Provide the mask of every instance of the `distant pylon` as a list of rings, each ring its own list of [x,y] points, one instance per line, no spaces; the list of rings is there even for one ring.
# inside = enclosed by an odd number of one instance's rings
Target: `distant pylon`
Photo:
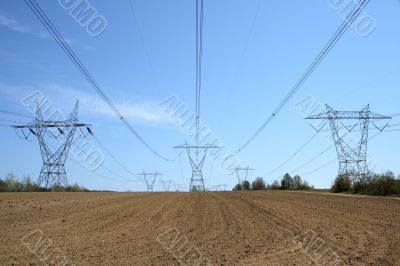
[[[143,176],[144,179],[147,187],[147,192],[153,192],[154,183],[155,183],[157,176],[163,175],[164,174],[157,172],[159,171],[151,172],[147,172],[143,171],[143,172],[138,174],[139,176]]]
[[[184,186],[179,184],[172,184],[172,186],[173,186],[175,191],[178,192],[182,191],[180,190],[185,190]]]
[[[214,185],[209,187],[210,189],[210,191],[226,191],[226,188],[229,186],[226,184],[216,184],[218,185]],[[221,189],[222,188],[224,189]]]
[[[161,180],[161,182],[163,186],[165,192],[169,192],[171,184],[174,183],[170,180],[165,181],[167,180]]]
[[[196,97],[196,103],[195,126],[196,129],[194,137],[195,139],[195,145],[190,145],[186,144],[175,147],[181,149],[186,149],[190,162],[192,170],[192,176],[190,180],[190,186],[189,191],[205,191],[204,178],[203,180],[202,170],[207,152],[208,149],[217,148],[217,146],[209,144],[204,145],[200,145],[199,139],[200,131],[200,118],[201,102],[202,80],[202,69],[203,39],[203,24],[204,20],[203,11],[204,9],[203,0],[196,0],[196,24],[196,80],[195,85]],[[192,153],[194,150],[194,154]]]
[[[190,186],[189,191],[205,191],[204,178],[203,180],[202,170],[208,149],[220,148],[212,144],[204,145],[191,145],[185,144],[179,146],[173,147],[179,149],[186,149],[188,155],[192,170],[192,176],[190,180]]]
[[[253,171],[256,169],[253,169],[248,166],[246,167],[236,167],[235,170],[236,175],[238,180],[238,184],[242,184],[242,182],[247,180],[248,175],[249,171]]]
[[[209,189],[211,191],[219,191],[220,189],[220,185],[212,185],[214,186],[210,186]]]
[[[389,120],[391,117],[370,112],[368,105],[360,111],[337,111],[326,104],[326,111],[317,115],[310,116],[305,119],[325,120],[329,123],[336,148],[339,164],[338,175],[346,175],[354,181],[360,180],[369,175],[369,171],[367,161],[367,153],[368,141],[369,125],[373,124],[378,130],[382,131],[389,125],[386,123],[380,127],[375,123],[379,120]],[[349,133],[354,132],[357,126],[360,132],[360,135],[355,144],[350,143],[351,140],[346,142],[344,138],[349,136]],[[349,124],[344,124],[343,120],[351,120],[355,122]],[[326,123],[321,122],[318,131],[324,127]],[[345,134],[341,134],[340,130],[346,130]]]
[[[92,134],[91,125],[82,123],[77,119],[78,115],[78,109],[79,101],[77,101],[71,115],[70,119],[62,121],[53,121],[44,119],[39,104],[37,106],[36,115],[36,119],[28,124],[24,125],[13,125],[14,128],[21,129],[25,138],[28,138],[30,134],[37,136],[43,161],[43,165],[38,179],[37,184],[40,188],[44,183],[44,187],[47,188],[57,185],[66,187],[68,183],[65,167],[65,162],[74,137],[75,132],[77,128],[85,127],[90,135]],[[49,145],[49,137],[58,140],[55,147]]]

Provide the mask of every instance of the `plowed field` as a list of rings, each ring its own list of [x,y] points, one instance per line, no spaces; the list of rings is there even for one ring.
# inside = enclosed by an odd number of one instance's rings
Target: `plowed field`
[[[332,195],[328,194],[273,191],[254,192],[155,193],[0,193],[0,224],[1,228],[0,259],[1,265],[141,265],[242,265],[400,265],[400,200],[379,198]]]

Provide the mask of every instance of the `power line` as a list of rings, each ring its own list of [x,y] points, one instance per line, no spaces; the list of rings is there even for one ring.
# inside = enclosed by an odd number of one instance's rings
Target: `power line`
[[[16,116],[27,118],[31,119],[35,119],[33,118],[35,117],[27,115],[11,111],[0,109],[1,114],[2,113],[11,115]]]
[[[108,168],[102,164],[98,167],[102,168],[108,172],[115,176],[119,176],[121,178],[125,179],[125,178]],[[131,182],[134,180],[129,180],[127,179],[124,181],[119,180],[110,178],[98,173],[95,174],[102,176],[104,178],[110,179],[115,181],[116,180],[120,182]],[[78,164],[83,167],[80,163],[72,158],[67,154],[66,153],[66,158],[67,158],[77,164]],[[46,146],[48,146],[52,148],[54,150],[58,150],[50,143],[46,143]],[[87,152],[81,149],[79,152],[87,156],[90,156]],[[0,119],[1,120],[5,120],[13,122],[18,122],[6,119]],[[33,131],[37,136],[38,132],[37,129],[35,133],[35,131]],[[3,125],[8,127],[11,125]],[[77,123],[73,124],[75,125],[79,124]],[[62,132],[66,132],[64,129]]]
[[[386,130],[383,132],[396,132],[400,131],[400,129],[394,129],[390,130]]]
[[[369,134],[369,124],[371,124],[381,132],[388,126],[389,122],[392,118],[388,116],[375,113],[370,111],[370,106],[369,104],[359,111],[338,111],[327,105],[326,106],[326,110],[318,114],[309,116],[305,119],[310,120],[316,120],[327,121],[329,124],[331,129],[332,139],[334,141],[337,153],[339,164],[338,171],[338,175],[347,175],[353,180],[357,180],[368,175],[369,172],[367,158]],[[346,130],[350,133],[357,127],[359,127],[360,133],[356,144],[350,144],[350,142],[344,138],[347,135],[341,136],[340,131]],[[385,121],[385,125],[380,127],[377,123],[379,121]]]
[[[323,165],[311,171],[306,173],[300,174],[300,176],[306,176],[318,171],[334,163],[335,162],[337,162],[337,158],[334,158],[334,159]]]
[[[208,179],[205,179],[207,184],[206,188],[207,187],[208,187],[212,179],[214,164],[212,161],[209,174]]]
[[[20,122],[13,120],[2,118],[0,118],[0,122],[1,121],[8,123],[17,124],[22,123],[24,122]]]
[[[330,146],[325,149],[321,152],[315,156],[310,160],[303,164],[291,171],[289,172],[292,173],[298,171],[300,169],[301,169],[315,160],[327,152],[333,147],[334,147],[334,144]]]
[[[102,164],[98,166],[100,167],[98,168],[102,168],[111,174],[117,176],[122,179],[117,179],[108,177],[96,172],[97,175],[101,175],[104,178],[109,179],[114,181],[123,182],[137,182],[142,180],[133,180],[126,178],[110,169]],[[68,159],[73,162],[88,170],[88,168],[84,167],[81,163],[69,156],[71,155],[67,154],[67,159]],[[81,149],[80,148],[79,153],[84,155],[90,157],[90,156],[85,150]],[[46,144],[54,150],[56,150],[56,149],[52,144],[48,143]],[[98,167],[96,170],[90,171],[94,173],[97,171]],[[94,136],[94,135],[95,134],[91,135]]]
[[[198,145],[199,131],[200,123],[201,99],[202,77],[202,64],[203,42],[203,23],[204,5],[203,0],[196,0],[196,145]]]
[[[301,169],[318,158],[319,157],[324,154],[331,149],[334,145],[331,145],[321,152],[314,157],[310,160],[291,171],[288,173],[293,173]],[[333,163],[330,160],[329,162],[323,165],[322,167],[318,167],[318,168],[304,174],[301,175],[307,175],[315,172]],[[376,137],[383,132],[386,132],[399,131],[395,129],[393,130],[386,130],[382,131],[378,130],[378,131],[376,134],[369,138],[370,141],[374,139]],[[391,125],[393,126],[395,126],[400,125],[400,123],[398,124]],[[346,132],[345,137],[347,134]],[[389,128],[390,126],[390,125],[388,126]],[[334,159],[337,160],[337,158]]]
[[[400,116],[400,113],[396,113],[392,115],[389,116],[393,117],[397,117]]]
[[[124,117],[116,106],[105,93],[101,87],[79,59],[67,43],[51,21],[40,7],[35,0],[25,0],[25,2],[42,24],[48,31],[66,54],[71,60],[75,66],[81,73],[84,77],[92,86],[101,97],[107,105],[122,122],[135,137],[149,150],[158,157],[166,161],[174,161],[174,159],[170,159],[164,156],[159,153],[143,139],[143,138],[131,125]]]
[[[280,112],[282,109],[307,80],[333,48],[356,19],[365,7],[371,0],[360,0],[352,12],[347,15],[345,20],[335,33],[333,35],[318,55],[296,83],[289,92],[277,106],[272,113],[261,125],[255,132],[236,152],[236,154],[240,152],[250,144],[265,128]]]
[[[196,90],[195,96],[196,104],[196,127],[195,144],[193,145],[185,144],[173,147],[179,149],[185,149],[187,153],[190,163],[192,170],[192,176],[190,182],[190,191],[205,191],[204,179],[203,178],[202,170],[207,152],[210,149],[214,149],[219,147],[211,144],[199,145],[200,121],[200,115],[202,79],[202,64],[203,42],[203,32],[204,10],[204,5],[203,0],[196,0],[196,5],[195,9],[196,13],[195,17],[196,21],[195,25],[196,27],[195,34],[196,32],[196,46],[195,44],[196,52],[196,82],[195,80]],[[195,154],[192,156],[193,149]],[[200,149],[201,151],[201,157],[200,154]]]
[[[31,134],[36,135],[39,145],[43,162],[40,174],[37,181],[37,185],[40,186],[44,185],[45,188],[49,188],[56,184],[61,184],[67,187],[68,181],[65,166],[65,162],[74,138],[75,133],[77,129],[86,128],[89,133],[91,133],[91,125],[82,122],[78,120],[78,111],[79,101],[77,101],[70,115],[69,119],[56,121],[44,120],[40,106],[38,104],[36,111],[36,119],[29,123],[12,125],[13,128],[19,129],[24,133],[25,130],[29,132],[28,134],[22,133],[26,138]],[[59,146],[55,149],[50,149],[48,136],[51,136],[59,141]],[[52,133],[52,130],[57,130],[56,134]]]
[[[10,127],[10,125],[9,124],[1,123],[0,122],[0,126],[5,127]]]
[[[395,123],[397,124],[389,124],[388,127],[395,127],[400,126],[400,123]]]
[[[158,80],[155,69],[152,63],[150,55],[146,45],[144,36],[142,32],[138,18],[136,14],[133,2],[133,0],[128,0],[132,16],[137,29],[139,38],[142,45],[143,50],[144,54],[146,60],[152,76],[155,87],[159,87]]]
[[[123,164],[111,153],[99,139],[93,134],[92,136],[95,140],[109,156],[120,166],[128,173],[133,177],[137,178],[135,174],[133,173]]]
[[[92,172],[98,176],[102,177],[102,178],[111,180],[115,182],[138,182],[134,180],[123,180],[109,177],[97,172],[95,173],[94,171]],[[80,166],[83,168],[88,169],[86,168],[79,162],[69,156],[68,155],[67,159]],[[105,167],[103,166],[102,166],[103,168]]]
[[[237,78],[242,67],[242,66],[244,59],[244,55],[245,55],[249,45],[250,40],[254,30],[255,26],[263,0],[258,0],[256,11],[252,20],[251,23],[250,29],[248,33],[247,38],[245,42],[245,45],[239,57],[239,62],[236,71],[232,80],[231,88],[232,87],[236,84]],[[229,99],[233,93],[233,89],[228,92],[231,92],[227,95]]]
[[[268,176],[274,173],[296,156],[299,153],[318,135],[319,131],[315,131],[317,132],[308,140],[294,153],[286,160],[277,167],[264,176]],[[312,159],[299,167],[292,171],[290,172],[294,172],[302,168],[306,165],[307,165],[329,150],[333,146],[330,146],[322,152],[320,153]],[[400,122],[396,124],[392,124],[387,126],[387,128],[400,126]],[[384,132],[389,132],[400,131],[400,129],[395,129],[391,130],[384,130]],[[400,113],[396,113],[398,114],[390,115],[391,117],[400,116]],[[375,129],[377,128],[373,128],[371,129]]]
[[[301,169],[307,165],[314,161],[324,154],[328,152],[328,151],[336,145],[332,144],[321,152],[319,153],[311,159],[308,161],[304,163],[298,167],[291,171],[289,172],[291,173],[295,172]],[[348,134],[346,133],[344,136],[345,136]]]
[[[318,135],[319,131],[315,131],[317,132],[308,140],[294,153],[286,160],[277,167],[264,176],[268,176],[274,173],[296,156],[299,153]],[[320,153],[309,161],[292,171],[290,172],[292,173],[302,168],[310,163],[326,152],[331,148],[334,146],[330,146],[322,152]],[[387,126],[387,128],[395,127],[400,126],[400,122],[396,124],[392,124]],[[384,130],[384,132],[391,132],[400,131],[400,129],[395,129],[391,130]],[[400,113],[395,114],[389,116],[392,117],[400,116]],[[373,129],[377,129],[375,128],[370,128]]]
[[[121,179],[126,181],[127,182],[134,182],[139,180],[131,180],[121,175],[107,167],[103,165],[101,165],[101,169],[102,168],[112,175],[113,175],[120,178]]]
[[[313,170],[306,173],[301,174],[300,176],[303,176],[311,174],[320,170],[321,169],[322,169],[330,165],[339,159],[335,158],[336,159],[332,160],[325,164]],[[381,133],[383,132],[379,131],[376,134],[369,138],[369,141],[373,140],[376,137]],[[293,171],[289,172],[291,173],[295,172]],[[295,171],[298,170],[297,168]]]
[[[316,131],[314,135],[309,139],[297,150],[287,159],[282,163],[274,169],[265,175],[268,176],[274,173],[280,169],[283,166],[296,156],[299,153],[318,135],[319,131]]]
[[[180,172],[183,185],[186,186],[186,184],[183,172],[182,162],[181,155],[182,155],[184,151],[183,151],[180,153],[176,152],[180,155],[178,155],[179,158]]]
[[[138,175],[143,176],[143,178],[146,184],[147,188],[147,192],[153,192],[154,184],[157,178],[157,176],[162,176],[163,174],[158,172],[157,170],[154,172],[146,172],[144,171],[138,174]],[[151,178],[148,178],[149,177]]]
[[[141,182],[141,180],[134,180],[126,178],[107,167],[103,164],[102,164],[98,167],[101,168],[102,168],[109,173],[120,178],[121,179],[112,178],[108,177],[94,171],[97,171],[97,169],[92,171],[90,171],[98,175],[101,175],[106,178],[114,181],[123,182]],[[71,155],[67,155],[67,158],[77,164],[86,169],[88,169],[81,164],[81,163],[74,159],[69,156]],[[85,150],[81,149],[79,151],[80,153],[85,155],[86,156],[90,156]],[[49,144],[50,147],[54,149],[55,149],[54,146],[53,146]]]

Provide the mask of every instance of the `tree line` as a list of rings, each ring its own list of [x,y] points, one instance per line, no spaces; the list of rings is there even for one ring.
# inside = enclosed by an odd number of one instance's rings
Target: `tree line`
[[[379,174],[374,173],[367,175],[361,177],[356,180],[352,180],[348,175],[341,175],[337,176],[332,185],[331,190],[336,193],[345,192],[356,194],[379,195],[383,196],[392,195],[400,195],[400,176],[396,177],[394,173],[389,171]]]
[[[245,180],[241,183],[236,184],[233,190],[264,190],[268,189],[275,190],[306,190],[313,189],[306,180],[302,180],[300,176],[296,175],[292,177],[287,173],[283,177],[280,182],[276,180],[271,185],[269,184],[267,185],[262,177],[258,177],[251,183],[247,180]]]
[[[31,179],[29,176],[24,176],[20,181],[14,173],[10,173],[5,176],[4,180],[0,178],[0,192],[40,192],[57,191],[80,192],[88,192],[89,190],[77,184],[69,185],[65,187],[60,185],[55,185],[49,188],[40,187],[35,183]]]

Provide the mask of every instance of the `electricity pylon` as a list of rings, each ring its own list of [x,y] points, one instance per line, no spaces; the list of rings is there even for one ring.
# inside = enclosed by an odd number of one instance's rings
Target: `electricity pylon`
[[[170,180],[165,181],[167,180],[161,180],[161,182],[163,186],[165,192],[169,192],[171,184],[174,183]]]
[[[220,186],[218,185],[212,185],[214,186],[210,186],[209,189],[211,191],[219,191],[220,190]]]
[[[223,191],[227,191],[226,190],[228,186],[227,184],[222,184],[219,186],[223,187]]]
[[[175,192],[180,192],[182,189],[183,191],[187,189],[182,185],[178,184],[172,184],[174,188]]]
[[[248,175],[249,171],[253,171],[256,169],[253,169],[248,166],[246,167],[236,167],[235,170],[236,175],[238,179],[239,184],[242,184],[242,182],[247,180]]]
[[[73,140],[76,129],[79,128],[85,127],[90,135],[92,134],[91,125],[83,123],[78,120],[78,109],[79,101],[77,101],[69,119],[62,121],[45,120],[41,111],[39,104],[37,106],[36,115],[36,119],[28,124],[24,125],[13,125],[12,127],[23,130],[22,132],[26,139],[32,134],[38,138],[41,153],[43,161],[43,165],[38,179],[37,184],[40,188],[43,183],[45,188],[51,187],[54,185],[60,185],[66,187],[68,183],[65,167],[65,162]],[[53,146],[49,144],[50,137],[58,141]],[[24,133],[26,129],[28,133]]]
[[[196,0],[196,46],[196,106],[195,123],[196,131],[194,136],[195,140],[195,145],[191,145],[185,144],[173,148],[186,149],[192,169],[192,176],[190,182],[190,186],[189,191],[205,191],[204,178],[203,180],[202,170],[207,152],[208,149],[217,148],[217,146],[209,144],[200,145],[199,141],[200,127],[200,119],[202,79],[202,71],[203,37],[203,6],[203,0]],[[195,156],[191,153],[194,149]]]
[[[190,184],[189,191],[205,191],[204,178],[203,180],[202,170],[208,149],[220,148],[217,146],[209,144],[205,145],[194,145],[184,144],[179,146],[173,147],[179,149],[186,149],[189,160],[191,165],[192,171],[192,175],[190,180]]]
[[[164,175],[163,174],[157,171],[153,172],[147,172],[143,171],[143,172],[138,174],[139,176],[143,176],[144,179],[147,187],[147,192],[153,192],[154,183],[155,183],[157,176],[162,175]]]
[[[218,185],[210,186],[210,190],[217,191],[226,191],[226,188],[229,186],[225,184],[216,184]],[[222,188],[224,189],[221,189]]]
[[[343,175],[347,176],[354,181],[363,179],[369,175],[369,171],[367,161],[368,136],[369,130],[369,125],[371,124],[380,131],[382,131],[388,126],[388,122],[381,127],[376,124],[377,121],[388,120],[392,118],[390,117],[371,112],[368,105],[360,111],[337,111],[326,104],[326,111],[317,115],[310,116],[305,119],[313,120],[327,120],[330,126],[332,135],[335,145],[339,162],[338,175]],[[350,143],[351,139],[346,142],[344,138],[349,136],[349,133],[354,132],[357,127],[358,127],[360,134],[355,144]],[[351,120],[354,122],[346,125],[342,120]],[[322,129],[326,123],[321,123],[322,126],[317,130]],[[348,131],[341,135],[341,130]]]

